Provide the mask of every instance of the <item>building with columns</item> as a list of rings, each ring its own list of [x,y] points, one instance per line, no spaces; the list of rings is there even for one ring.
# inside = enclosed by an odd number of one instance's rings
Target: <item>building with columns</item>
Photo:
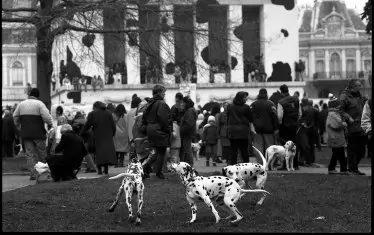
[[[308,82],[306,89],[310,97],[327,98],[328,93],[334,93],[337,97],[347,84],[347,81],[352,78],[358,78],[363,80],[364,88],[363,93],[367,94],[371,94],[371,87],[367,80],[371,76],[372,66],[372,43],[365,31],[365,25],[362,21],[358,12],[354,9],[348,9],[343,0],[318,0],[311,6],[305,6],[300,9],[298,25],[299,31],[300,59],[305,62],[304,80]]]

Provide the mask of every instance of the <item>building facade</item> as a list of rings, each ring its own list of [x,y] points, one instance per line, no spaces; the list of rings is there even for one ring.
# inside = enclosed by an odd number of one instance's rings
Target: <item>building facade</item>
[[[365,31],[365,25],[362,21],[358,12],[354,9],[348,9],[344,1],[340,0],[320,0],[315,2],[313,6],[308,6],[300,8],[299,21],[299,31],[300,59],[305,62],[305,70],[303,78],[307,83],[306,89],[310,97],[327,98],[328,93],[334,93],[337,97],[345,87],[349,79],[356,78],[361,79],[364,85],[363,93],[367,94],[371,94],[371,87],[368,80],[372,70],[372,43]]]

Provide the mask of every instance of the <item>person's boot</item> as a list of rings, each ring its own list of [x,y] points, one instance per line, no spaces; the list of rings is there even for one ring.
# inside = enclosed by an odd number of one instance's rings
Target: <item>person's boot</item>
[[[207,159],[206,164],[206,166],[209,167],[209,161]]]
[[[104,174],[108,175],[108,165],[104,165]]]
[[[119,167],[124,167],[124,155],[122,155],[119,157],[118,166]]]
[[[102,175],[102,170],[101,165],[97,165],[98,173],[98,175]]]

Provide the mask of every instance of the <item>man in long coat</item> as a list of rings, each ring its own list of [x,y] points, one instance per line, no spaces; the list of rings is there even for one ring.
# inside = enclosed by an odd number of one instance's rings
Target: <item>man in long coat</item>
[[[115,136],[116,128],[112,115],[106,111],[105,106],[102,102],[98,101],[94,103],[93,108],[94,110],[88,114],[87,120],[80,133],[81,136],[92,127],[94,135],[95,147],[96,163],[98,170],[98,175],[102,174],[102,170],[101,167],[104,167],[104,174],[108,174],[108,165],[115,165],[117,162],[115,148],[113,138]]]

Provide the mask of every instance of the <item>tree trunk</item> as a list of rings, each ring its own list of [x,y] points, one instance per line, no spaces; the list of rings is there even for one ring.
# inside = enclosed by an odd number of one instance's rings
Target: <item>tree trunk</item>
[[[37,30],[36,34],[37,38],[37,88],[39,89],[40,95],[39,99],[45,103],[49,110],[51,106],[51,76],[53,71],[52,54],[53,35],[50,35],[51,29],[51,25],[50,21],[41,19],[35,26]],[[53,1],[45,0],[40,0],[41,9],[40,13],[41,17],[49,15],[52,8]]]

